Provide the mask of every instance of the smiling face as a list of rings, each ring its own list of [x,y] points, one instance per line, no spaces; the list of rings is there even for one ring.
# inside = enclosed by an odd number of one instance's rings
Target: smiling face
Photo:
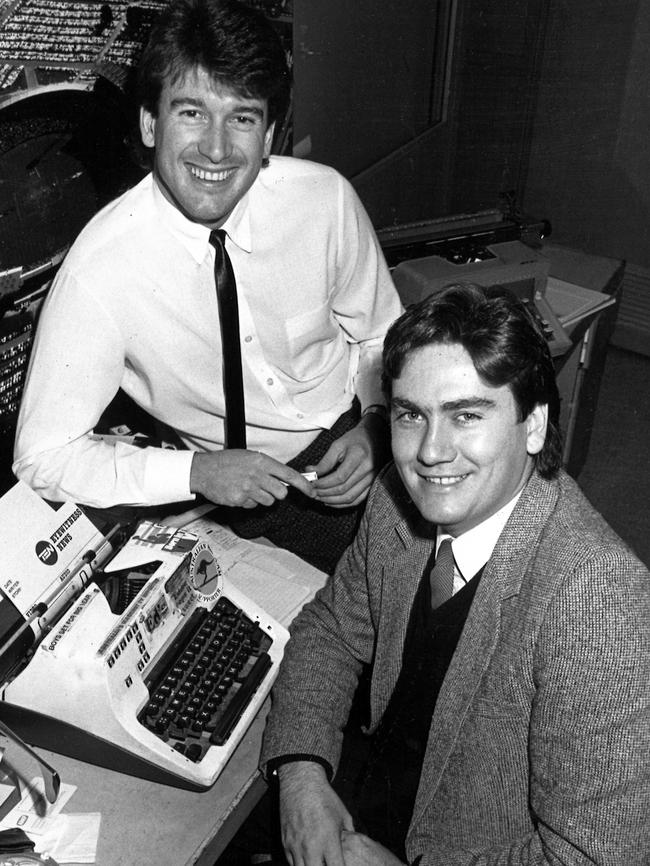
[[[190,219],[212,229],[220,227],[254,182],[265,158],[270,154],[274,126],[268,126],[267,100],[243,97],[228,88],[214,84],[206,71],[200,68],[188,72],[176,82],[166,81],[161,92],[157,117],[142,107],[140,114],[140,129],[144,146],[155,148],[154,173],[166,198]]]
[[[392,445],[395,462],[405,487],[422,516],[455,537],[479,524],[504,506],[525,484],[533,468],[532,456],[543,448],[547,414],[545,406],[537,406],[523,422],[519,421],[516,403],[509,386],[492,387],[479,378],[469,353],[459,344],[435,343],[415,350],[406,358],[400,376],[392,381],[391,418]]]

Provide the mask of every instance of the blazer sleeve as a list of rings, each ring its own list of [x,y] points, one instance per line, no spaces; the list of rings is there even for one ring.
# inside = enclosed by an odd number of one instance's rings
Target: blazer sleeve
[[[650,632],[650,584],[648,572],[637,562],[615,550],[606,558],[590,559],[576,570],[572,580],[566,581],[548,608],[535,653],[533,675],[537,685],[530,726],[531,808],[538,828],[535,844],[544,858],[538,862],[577,864],[588,862],[637,866],[648,863],[650,848]]]
[[[306,754],[318,756],[336,771],[340,755],[344,727],[348,719],[352,701],[363,665],[371,661],[374,643],[374,628],[371,621],[366,572],[366,550],[368,534],[368,518],[364,517],[355,541],[348,549],[328,582],[295,619],[290,629],[291,635],[272,694],[272,707],[265,731],[261,762],[264,772],[268,763],[288,754]],[[372,511],[372,491],[365,514]]]
[[[550,599],[534,639],[532,675],[534,694],[528,730],[528,806],[532,831],[497,843],[458,848],[449,838],[434,842],[422,849],[421,866],[582,866],[593,864],[600,866],[647,866],[650,849],[650,681],[650,576],[641,563],[615,549],[609,554],[598,554],[575,566]],[[503,792],[492,791],[492,797],[513,797],[505,777]]]

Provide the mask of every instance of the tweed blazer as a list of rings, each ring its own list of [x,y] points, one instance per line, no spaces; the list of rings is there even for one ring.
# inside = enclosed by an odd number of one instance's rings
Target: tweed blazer
[[[478,866],[484,864],[598,864],[610,866],[648,866],[650,859],[650,574],[582,495],[564,472],[553,482],[532,474],[485,568],[458,645],[436,703],[406,848],[409,862],[419,859],[422,866]],[[410,608],[435,538],[435,527],[427,526],[412,505],[392,465],[374,483],[359,533],[327,584],[295,620],[276,686],[263,746],[262,764],[286,754],[316,754],[337,768],[345,723],[362,664],[372,663],[369,731],[375,730],[398,678]]]

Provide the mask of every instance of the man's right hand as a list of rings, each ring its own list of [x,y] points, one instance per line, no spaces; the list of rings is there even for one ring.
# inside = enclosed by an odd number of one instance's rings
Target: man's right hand
[[[193,455],[190,477],[190,489],[192,493],[200,494],[215,504],[234,507],[253,508],[259,505],[269,506],[274,502],[285,498],[287,494],[287,485],[291,485],[310,498],[315,496],[310,483],[299,472],[260,452],[238,449],[228,449],[221,451],[203,453],[198,451]]]
[[[343,830],[354,830],[352,818],[344,805],[329,783],[324,769],[319,763],[308,761],[297,761],[281,765],[278,770],[279,788],[280,820],[283,846],[290,866],[344,866],[341,839]]]

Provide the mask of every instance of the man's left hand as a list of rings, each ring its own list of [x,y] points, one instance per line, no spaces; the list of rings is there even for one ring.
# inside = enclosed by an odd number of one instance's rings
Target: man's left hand
[[[343,830],[341,836],[342,848],[345,866],[405,866],[394,854],[379,843],[360,833]]]
[[[385,420],[379,415],[372,413],[362,417],[357,426],[345,433],[333,443],[318,464],[306,468],[316,470],[319,479],[312,484],[318,500],[333,508],[344,508],[356,506],[366,498],[373,480],[390,456],[390,437],[389,428]]]

